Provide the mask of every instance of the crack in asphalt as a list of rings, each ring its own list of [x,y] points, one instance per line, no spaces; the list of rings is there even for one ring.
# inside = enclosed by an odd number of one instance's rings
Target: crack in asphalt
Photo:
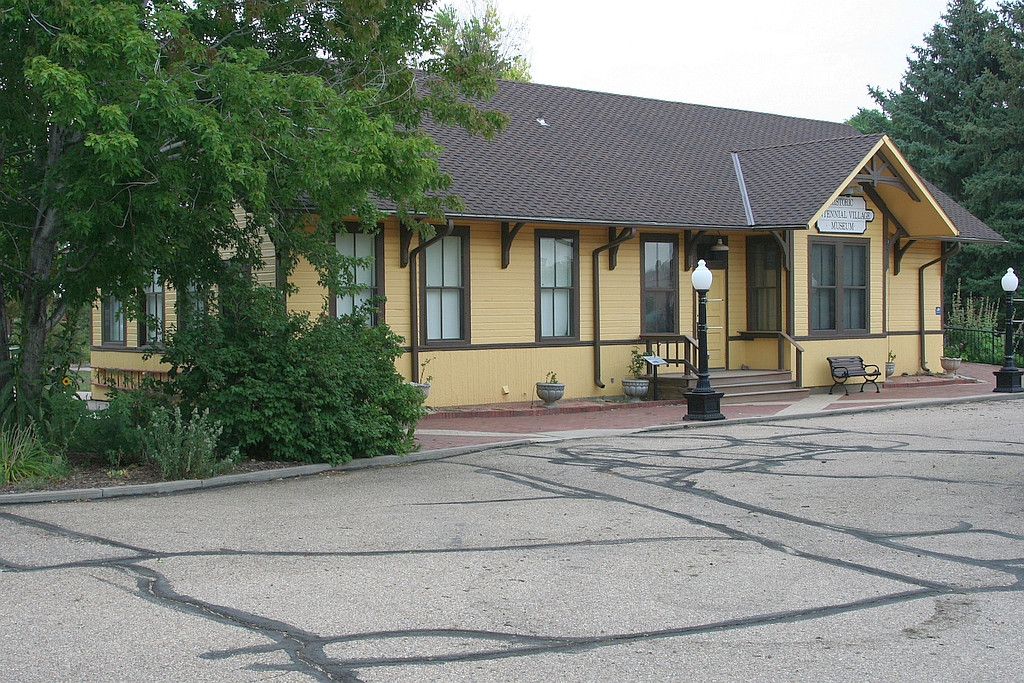
[[[466,629],[406,629],[338,635],[316,634],[283,621],[202,600],[177,591],[165,575],[145,563],[175,558],[216,557],[389,557],[423,554],[459,554],[666,543],[708,538],[690,535],[531,543],[453,548],[415,548],[363,551],[271,551],[230,549],[163,552],[77,531],[13,513],[0,512],[0,519],[70,540],[85,541],[125,554],[35,566],[0,558],[0,571],[20,573],[103,568],[113,569],[135,578],[135,595],[154,604],[200,618],[243,629],[268,639],[264,645],[207,651],[201,658],[219,660],[284,653],[288,664],[252,663],[245,668],[255,672],[297,672],[319,681],[359,681],[359,670],[383,667],[494,660],[548,653],[573,653],[619,644],[802,621],[939,596],[1021,591],[1024,586],[1024,558],[984,559],[912,546],[911,539],[981,533],[1012,542],[1024,542],[1024,535],[980,528],[963,521],[951,528],[908,532],[865,529],[816,519],[736,499],[698,486],[695,477],[711,473],[738,473],[807,479],[901,479],[938,484],[1009,486],[1006,482],[952,479],[915,474],[852,475],[779,471],[784,466],[815,461],[823,464],[848,454],[919,454],[911,440],[889,434],[865,444],[861,432],[787,425],[788,432],[769,437],[747,438],[717,433],[689,434],[681,445],[679,435],[660,432],[618,436],[618,441],[672,442],[672,448],[617,448],[590,441],[570,442],[550,452],[535,444],[504,449],[519,465],[533,458],[561,468],[583,467],[597,474],[698,498],[727,510],[742,512],[853,539],[877,547],[1005,574],[1011,582],[968,588],[796,548],[773,537],[705,517],[505,467],[446,459],[435,463],[439,466],[464,467],[538,494],[533,496],[410,504],[415,505],[469,505],[563,499],[581,499],[615,503],[666,516],[713,531],[717,542],[741,541],[758,544],[771,551],[908,585],[906,590],[839,603],[656,630],[577,637]],[[333,657],[326,654],[329,646],[400,639],[422,638],[421,646],[435,638],[477,642],[479,647],[457,652],[438,650],[407,656]],[[1024,457],[1020,445],[995,440],[973,446],[969,457]],[[961,450],[929,448],[928,455],[966,456]],[[769,455],[743,455],[761,449]],[[910,637],[924,631],[910,629]],[[846,434],[850,441],[836,444]],[[947,617],[937,613],[936,623]]]

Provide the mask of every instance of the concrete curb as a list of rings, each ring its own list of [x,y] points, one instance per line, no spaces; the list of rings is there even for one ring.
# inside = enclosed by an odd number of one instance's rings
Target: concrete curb
[[[415,452],[404,456],[383,456],[353,460],[340,466],[317,464],[220,476],[202,480],[184,480],[125,486],[55,491],[40,491],[0,495],[0,505],[109,499],[124,497],[175,493],[242,484],[256,483],[314,475],[330,471],[341,472],[393,466],[444,459],[472,453],[543,442],[548,443],[594,437],[566,435],[561,437],[546,434],[537,437]],[[734,424],[763,423],[816,418],[836,414],[865,413],[996,400],[1024,399],[1024,393],[1012,394],[993,394],[986,395],[922,400],[910,399],[896,403],[868,406],[854,406],[830,410],[795,414],[741,417],[705,422],[682,422],[629,429],[626,433],[631,434],[693,429]]]

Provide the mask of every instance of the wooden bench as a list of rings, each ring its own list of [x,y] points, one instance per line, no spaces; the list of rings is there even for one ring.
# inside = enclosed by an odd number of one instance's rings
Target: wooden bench
[[[834,383],[829,391],[830,396],[835,386],[842,386],[846,395],[848,395],[848,389],[845,383],[852,377],[863,377],[865,381],[861,385],[861,393],[864,389],[864,386],[870,383],[876,388],[876,393],[880,393],[876,380],[881,374],[877,365],[871,364],[866,365],[861,356],[833,356],[827,358]]]

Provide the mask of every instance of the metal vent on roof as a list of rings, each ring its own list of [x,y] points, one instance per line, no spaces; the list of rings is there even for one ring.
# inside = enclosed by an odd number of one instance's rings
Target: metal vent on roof
[[[549,125],[542,116],[535,119],[537,123],[542,126],[547,126]]]

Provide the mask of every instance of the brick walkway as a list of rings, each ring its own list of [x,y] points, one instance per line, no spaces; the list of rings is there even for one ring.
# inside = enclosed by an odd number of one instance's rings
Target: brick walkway
[[[533,403],[503,404],[438,410],[420,421],[416,436],[421,451],[425,451],[510,442],[525,439],[555,439],[570,436],[595,436],[612,431],[627,431],[659,425],[683,423],[686,412],[685,401],[649,401],[638,404],[607,403],[596,401],[561,401],[555,409],[545,409],[538,401]],[[799,414],[892,404],[921,403],[936,400],[990,395],[995,387],[994,371],[998,366],[963,363],[956,378],[941,376],[898,376],[887,379],[877,394],[869,388],[862,393],[854,389],[847,397],[838,393],[830,398],[824,390],[814,390],[808,398],[798,401],[764,402],[721,406],[726,419],[737,419],[785,414]]]

